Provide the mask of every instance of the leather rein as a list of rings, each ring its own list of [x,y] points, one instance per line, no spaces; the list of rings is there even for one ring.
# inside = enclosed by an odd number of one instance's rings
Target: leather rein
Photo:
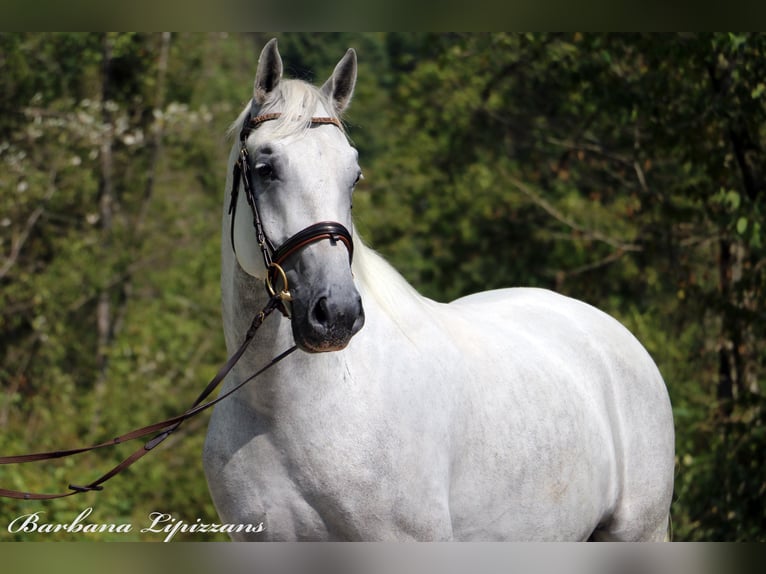
[[[150,439],[121,462],[96,479],[84,485],[68,484],[68,491],[59,493],[37,493],[0,488],[0,497],[30,500],[48,500],[62,498],[85,492],[103,490],[104,483],[128,468],[164,441],[186,421],[222,401],[261,374],[297,350],[295,345],[283,352],[253,374],[213,400],[205,401],[216,389],[238,362],[253,339],[258,329],[274,310],[279,309],[285,317],[290,318],[285,303],[291,301],[287,278],[282,266],[285,260],[303,248],[316,242],[327,239],[335,243],[340,240],[348,249],[350,263],[353,256],[353,239],[347,228],[340,223],[328,221],[313,224],[291,236],[278,247],[266,235],[258,207],[246,141],[251,132],[262,123],[279,118],[279,112],[246,118],[240,133],[241,149],[234,167],[231,200],[228,211],[231,218],[231,245],[234,250],[234,223],[240,183],[252,212],[256,239],[261,250],[267,271],[265,282],[269,298],[265,306],[254,318],[240,346],[228,359],[189,408],[179,415],[134,430],[107,441],[84,447],[69,449],[0,457],[0,465],[17,464],[62,458],[121,444],[125,442],[152,435]],[[331,117],[315,117],[310,119],[310,125],[332,124],[342,129],[339,119]],[[278,292],[275,287],[279,280],[283,284]]]

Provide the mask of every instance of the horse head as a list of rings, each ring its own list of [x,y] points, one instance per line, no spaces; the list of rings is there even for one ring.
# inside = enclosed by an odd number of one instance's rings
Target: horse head
[[[352,192],[361,175],[356,151],[349,143],[339,118],[349,104],[356,81],[356,53],[349,49],[323,87],[317,88],[301,81],[282,79],[282,61],[274,39],[263,48],[259,58],[252,101],[238,121],[240,142],[232,156],[233,179],[230,206],[231,246],[242,269],[252,276],[266,280],[270,291],[282,294],[285,306],[291,307],[293,335],[298,346],[310,353],[343,349],[364,324],[364,313],[360,296],[355,286],[350,264],[353,250]],[[251,213],[253,217],[234,216],[238,213]]]

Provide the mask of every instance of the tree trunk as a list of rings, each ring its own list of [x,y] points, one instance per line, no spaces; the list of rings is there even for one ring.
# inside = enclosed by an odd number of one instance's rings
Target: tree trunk
[[[113,181],[113,152],[114,124],[109,102],[112,98],[112,57],[113,39],[110,33],[105,33],[102,40],[101,93],[101,114],[102,130],[99,151],[99,184],[98,197],[101,234],[101,247],[104,253],[108,253],[111,245],[114,210],[116,203]],[[98,431],[102,410],[100,404],[104,393],[108,368],[109,348],[113,333],[113,313],[111,288],[106,280],[99,293],[96,309],[96,323],[97,335],[96,364],[97,372],[93,390],[94,404],[90,427],[91,436]]]

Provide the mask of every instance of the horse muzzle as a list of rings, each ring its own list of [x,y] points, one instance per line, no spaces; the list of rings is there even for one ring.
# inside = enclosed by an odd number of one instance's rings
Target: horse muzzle
[[[355,286],[350,268],[353,256],[353,241],[350,233],[345,226],[336,222],[324,221],[310,226],[290,237],[277,249],[270,253],[264,252],[265,262],[271,261],[266,282],[267,288],[272,296],[277,295],[285,301],[291,302],[293,336],[298,347],[307,352],[324,352],[341,350],[347,346],[350,340],[364,325],[364,312],[360,296]],[[337,252],[338,245],[342,245],[347,249]],[[288,271],[281,266],[286,262]],[[281,293],[276,285],[282,285]]]
[[[311,296],[305,304],[300,296],[294,297],[292,305],[293,312],[292,327],[294,339],[300,349],[310,352],[327,352],[340,350],[346,347],[352,338],[364,325],[365,317],[361,297],[354,287],[330,286]]]

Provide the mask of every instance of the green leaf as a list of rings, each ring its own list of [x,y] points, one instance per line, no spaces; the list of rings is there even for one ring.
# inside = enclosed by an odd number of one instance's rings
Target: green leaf
[[[740,217],[737,222],[736,227],[737,232],[741,235],[743,235],[746,231],[748,227],[748,219],[744,217]]]
[[[733,210],[737,210],[739,208],[741,201],[741,196],[737,191],[733,190],[729,190],[726,195],[726,199],[729,204]]]

